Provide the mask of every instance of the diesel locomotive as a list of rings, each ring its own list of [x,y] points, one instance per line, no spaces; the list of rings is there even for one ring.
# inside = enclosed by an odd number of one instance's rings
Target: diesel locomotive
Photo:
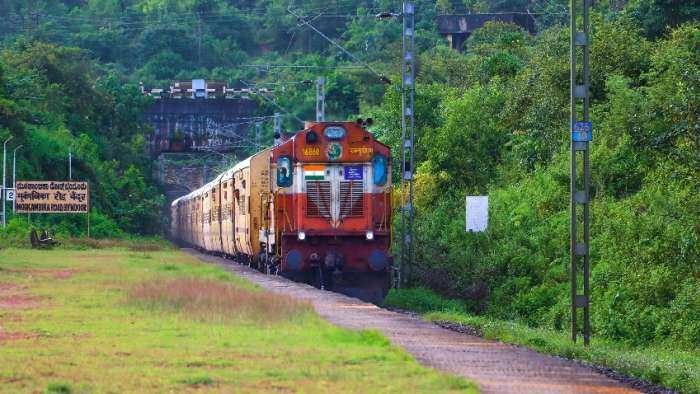
[[[277,274],[373,302],[381,302],[388,291],[392,261],[389,251],[391,240],[391,156],[389,148],[380,142],[359,122],[323,122],[307,123],[305,128],[280,144],[263,150],[240,162],[203,187],[173,201],[171,208],[171,235],[178,242],[247,263],[269,274]]]

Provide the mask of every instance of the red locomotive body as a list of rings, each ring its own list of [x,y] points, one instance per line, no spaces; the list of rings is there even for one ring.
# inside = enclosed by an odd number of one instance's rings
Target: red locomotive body
[[[272,161],[275,169],[277,190],[274,199],[274,218],[280,241],[281,273],[297,279],[308,280],[316,284],[368,299],[383,298],[388,288],[391,259],[389,255],[391,214],[390,149],[374,139],[372,134],[354,122],[324,122],[311,124],[292,138],[272,150]]]
[[[381,301],[388,290],[392,259],[389,254],[391,231],[391,158],[389,148],[378,141],[358,123],[348,122],[314,122],[282,144],[264,150],[239,163],[203,187],[174,201],[172,205],[172,235],[179,241],[215,253],[237,258],[270,273],[278,273],[288,277],[376,302]]]

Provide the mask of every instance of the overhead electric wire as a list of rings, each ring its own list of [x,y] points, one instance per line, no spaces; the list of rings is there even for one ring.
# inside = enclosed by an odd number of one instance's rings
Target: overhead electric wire
[[[259,64],[261,65],[253,64],[245,64],[237,66],[239,67],[268,68],[266,69],[279,68],[295,68],[318,69],[364,69],[364,66],[358,66],[348,65],[344,66],[340,65],[334,66],[310,65],[303,65],[265,64]]]
[[[378,72],[372,67],[367,63],[360,59],[349,51],[337,43],[315,27],[311,24],[306,21],[299,15],[295,13],[290,9],[288,9],[288,12],[297,17],[298,21],[308,27],[314,31],[326,40],[335,46],[339,49],[344,53],[357,62],[361,64],[367,69],[377,76],[382,81],[387,80],[386,76]]]
[[[267,97],[264,93],[258,92],[257,95],[264,99],[266,101],[270,103],[277,108],[284,112],[290,116],[294,117],[296,120],[303,124],[304,122],[303,120],[280,105],[275,101],[272,99]],[[251,86],[249,83],[243,80],[240,80],[240,82],[249,87]]]

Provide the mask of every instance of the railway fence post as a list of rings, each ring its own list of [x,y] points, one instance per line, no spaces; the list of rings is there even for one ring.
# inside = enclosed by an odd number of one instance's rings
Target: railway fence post
[[[572,340],[576,342],[579,331],[577,319],[579,309],[583,309],[583,331],[584,345],[588,347],[590,339],[590,285],[589,281],[590,267],[589,233],[590,179],[589,144],[592,139],[592,125],[589,118],[590,88],[589,48],[590,40],[589,10],[592,0],[571,0],[570,7],[570,106],[571,153],[570,198],[570,210],[571,306],[571,322]],[[582,266],[583,294],[579,294],[578,278],[579,274],[579,264],[582,260]],[[579,6],[582,14],[580,31],[578,26],[577,13]],[[576,63],[580,57],[581,63],[580,70]],[[578,214],[579,208],[582,212],[580,219]],[[578,174],[580,163],[582,174]],[[581,224],[582,231],[578,231]],[[578,110],[581,102],[581,111]]]

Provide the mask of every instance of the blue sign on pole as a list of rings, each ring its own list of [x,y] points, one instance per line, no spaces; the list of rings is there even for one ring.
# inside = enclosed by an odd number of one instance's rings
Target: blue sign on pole
[[[583,142],[592,140],[592,122],[575,122],[572,126],[572,141],[577,142]]]
[[[361,165],[351,165],[349,166],[345,166],[344,169],[344,179],[347,180],[362,180],[363,178],[363,166]]]

